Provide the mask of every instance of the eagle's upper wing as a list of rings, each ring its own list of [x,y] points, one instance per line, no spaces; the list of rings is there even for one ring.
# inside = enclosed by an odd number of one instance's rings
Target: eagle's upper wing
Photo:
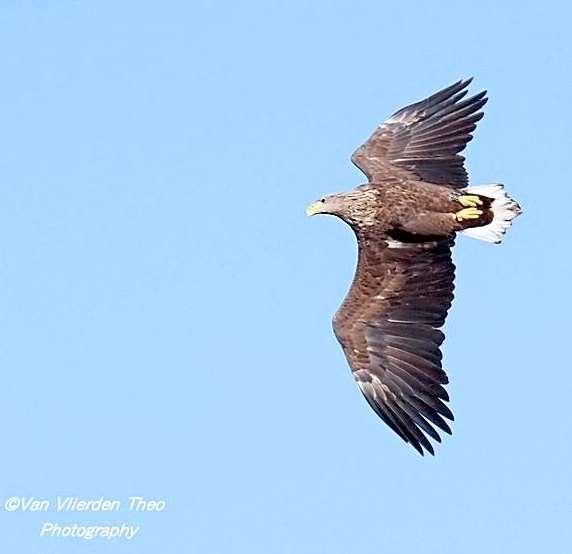
[[[484,115],[479,111],[487,101],[486,90],[463,101],[471,79],[459,81],[424,100],[401,109],[375,130],[371,137],[352,154],[352,161],[368,178],[370,182],[380,182],[390,174],[404,170],[414,178],[432,183],[463,187],[467,185],[467,173],[464,167],[464,157],[459,154],[470,140],[478,122]]]
[[[453,420],[453,415],[443,401],[449,401],[443,385],[449,381],[441,365],[442,355],[439,348],[445,336],[439,329],[443,324],[453,298],[454,267],[451,258],[452,239],[418,242],[405,242],[401,240],[370,240],[360,237],[358,266],[352,287],[333,321],[335,334],[342,346],[356,380],[369,404],[384,422],[403,439],[411,444],[423,455],[423,448],[433,454],[433,448],[425,434],[440,442],[435,426],[446,432],[451,432],[443,417]]]

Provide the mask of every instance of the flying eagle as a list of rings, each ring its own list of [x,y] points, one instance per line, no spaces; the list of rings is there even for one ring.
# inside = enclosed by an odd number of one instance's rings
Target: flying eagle
[[[450,434],[451,430],[446,420],[453,420],[453,414],[446,404],[449,399],[445,387],[449,380],[442,367],[440,346],[445,338],[441,330],[453,299],[454,265],[450,256],[457,232],[498,244],[511,222],[521,211],[517,203],[507,195],[500,184],[470,187],[463,157],[459,154],[471,139],[487,99],[485,90],[465,100],[469,79],[459,81],[423,100],[399,110],[377,129],[352,155],[352,162],[367,176],[368,182],[349,192],[326,196],[308,206],[307,215],[328,214],[339,217],[353,229],[358,241],[357,269],[349,292],[333,319],[333,328],[361,391],[372,409],[398,435],[423,455],[424,450],[435,454],[428,437],[441,442],[436,428]]]

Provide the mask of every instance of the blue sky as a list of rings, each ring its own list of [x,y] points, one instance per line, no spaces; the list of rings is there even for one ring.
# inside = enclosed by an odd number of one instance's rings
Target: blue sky
[[[564,2],[367,2],[121,2],[82,1],[4,2],[0,8],[1,49],[0,353],[3,454],[0,459],[2,503],[9,496],[117,498],[139,495],[168,502],[163,513],[68,514],[0,512],[0,544],[5,552],[82,553],[408,553],[561,552],[570,541],[572,427],[569,343],[570,285],[570,127],[570,7]],[[331,330],[330,319],[344,296],[354,271],[355,245],[350,230],[332,218],[305,218],[304,205],[324,193],[349,189],[364,180],[349,161],[349,155],[389,113],[452,82],[474,74],[473,92],[487,87],[491,100],[467,156],[473,184],[502,181],[525,209],[500,248],[463,238],[456,249],[457,295],[448,323],[444,351],[456,424],[434,458],[421,458],[388,430],[362,400]],[[48,520],[64,523],[107,524],[126,522],[142,525],[137,538],[112,542],[39,538],[39,527]]]

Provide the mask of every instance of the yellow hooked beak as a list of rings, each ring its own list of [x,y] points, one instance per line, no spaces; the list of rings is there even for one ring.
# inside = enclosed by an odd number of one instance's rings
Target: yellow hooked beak
[[[321,201],[317,201],[312,203],[306,208],[306,215],[308,216],[312,216],[322,212],[323,204]]]

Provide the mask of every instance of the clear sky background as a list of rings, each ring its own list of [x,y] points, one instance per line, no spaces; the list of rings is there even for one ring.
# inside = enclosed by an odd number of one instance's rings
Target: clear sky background
[[[85,1],[3,2],[0,8],[0,237],[1,494],[53,499],[58,495],[126,499],[130,494],[166,500],[167,508],[159,514],[37,514],[0,511],[0,546],[10,553],[329,553],[424,554],[565,551],[570,543],[572,441],[570,335],[571,71],[570,8],[566,2],[206,2]],[[304,205],[325,193],[347,189],[364,181],[348,157],[386,115],[454,81],[474,74],[473,92],[489,89],[487,112],[467,153],[472,183],[503,182],[525,209],[500,248],[464,237],[456,246],[457,296],[448,323],[444,352],[456,422],[435,456],[422,458],[380,422],[361,397],[331,330],[330,320],[352,280],[356,253],[351,230],[333,218],[305,218]],[[44,522],[142,525],[132,542],[39,538],[39,527]]]

